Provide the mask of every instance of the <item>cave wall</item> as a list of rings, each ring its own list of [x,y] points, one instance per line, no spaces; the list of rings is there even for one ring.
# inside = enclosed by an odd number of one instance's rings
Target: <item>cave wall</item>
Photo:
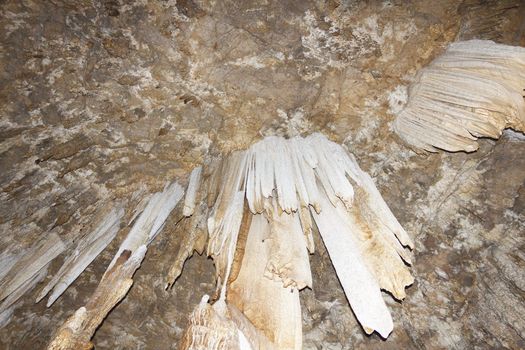
[[[393,348],[416,349],[525,348],[525,290],[524,267],[525,145],[523,135],[507,130],[499,141],[482,140],[478,153],[416,155],[391,132],[390,124],[406,99],[406,89],[417,70],[439,55],[450,41],[474,38],[490,39],[507,44],[525,46],[525,7],[521,1],[191,1],[3,1],[0,7],[0,250],[23,254],[33,243],[53,231],[66,242],[90,223],[97,210],[115,199],[131,198],[133,192],[159,190],[167,180],[186,181],[189,171],[208,157],[248,146],[266,135],[291,136],[319,131],[349,147],[365,170],[372,175],[389,206],[416,242],[414,272],[416,280],[403,304],[389,300],[395,323],[394,333],[385,342],[376,335],[366,336],[355,321],[334,272],[321,274],[331,262],[319,241],[320,253],[311,257],[315,288],[302,292],[304,337],[306,349]],[[198,255],[186,263],[185,272],[169,293],[161,285],[182,233],[170,221],[152,246],[128,296],[114,309],[93,338],[97,348],[150,349],[176,348],[191,309],[203,294],[214,291],[213,262]],[[89,297],[127,230],[123,228],[115,240],[49,310],[33,302],[40,285],[24,297],[8,325],[0,330],[0,349],[43,348],[56,328]],[[49,277],[59,269],[63,254],[49,266]]]

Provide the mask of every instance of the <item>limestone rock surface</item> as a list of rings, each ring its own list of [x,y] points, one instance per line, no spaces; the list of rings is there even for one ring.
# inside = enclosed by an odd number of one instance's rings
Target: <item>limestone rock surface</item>
[[[148,195],[162,190],[166,182],[176,180],[186,188],[192,170],[208,158],[247,148],[265,136],[297,136],[319,131],[351,150],[363,170],[370,174],[388,206],[415,242],[412,273],[415,280],[402,304],[383,294],[394,321],[394,330],[386,341],[375,334],[368,336],[357,324],[320,237],[313,229],[307,245],[317,253],[311,258],[312,284],[325,287],[301,292],[303,349],[463,349],[524,348],[525,328],[524,276],[525,144],[522,134],[506,130],[497,141],[480,139],[477,153],[416,155],[392,131],[392,123],[407,101],[407,91],[417,72],[442,54],[451,42],[474,39],[491,40],[505,45],[525,46],[525,7],[520,0],[366,1],[223,1],[188,0],[166,1],[8,0],[0,3],[0,280],[15,266],[21,266],[28,253],[38,252],[43,238],[54,238],[57,258],[34,265],[32,276],[17,284],[27,291],[0,315],[0,349],[45,349],[57,328],[88,302],[131,226],[126,226],[148,203]],[[197,253],[183,265],[184,273],[166,290],[167,277],[176,258],[180,263],[195,250],[203,252],[201,220],[178,225],[182,212],[169,216],[161,233],[154,239],[127,295],[109,314],[91,340],[98,349],[176,349],[181,343],[189,316],[203,295],[215,293],[215,275],[212,261]],[[34,303],[41,289],[48,284],[109,202],[135,203],[126,207],[117,236],[48,309],[44,302]],[[181,239],[190,227],[198,243],[189,253],[188,244]],[[205,216],[196,205],[192,218]]]

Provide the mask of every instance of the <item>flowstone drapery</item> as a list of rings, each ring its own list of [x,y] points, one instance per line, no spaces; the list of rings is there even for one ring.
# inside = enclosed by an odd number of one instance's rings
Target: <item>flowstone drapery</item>
[[[525,133],[525,48],[494,43],[493,41],[471,40],[451,44],[443,55],[434,60],[430,65],[419,72],[414,83],[410,86],[408,103],[395,120],[394,129],[406,142],[418,149],[435,152],[439,149],[453,152],[458,151],[472,152],[478,149],[477,138],[484,137],[499,138],[504,128],[511,128]]]

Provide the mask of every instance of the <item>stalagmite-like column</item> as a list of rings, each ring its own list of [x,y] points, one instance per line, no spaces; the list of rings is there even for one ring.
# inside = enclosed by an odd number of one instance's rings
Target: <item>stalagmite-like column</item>
[[[222,301],[218,301],[212,305],[208,304],[209,298],[206,294],[202,299],[200,303],[193,312],[190,318],[190,323],[184,334],[180,348],[182,350],[209,350],[213,349],[228,350],[278,350],[275,346],[233,305],[228,305]]]
[[[186,218],[179,224],[183,225],[183,232],[186,233],[182,236],[178,251],[166,278],[166,289],[168,289],[180,275],[185,261],[196,251],[200,254],[204,252],[206,245],[207,237],[207,233],[205,220],[207,212],[207,206],[203,198],[204,192],[201,186],[201,177],[202,167],[198,167],[192,171],[185,197],[183,211],[182,215]]]
[[[100,282],[97,288],[85,306],[80,308],[61,326],[48,346],[47,350],[85,350],[92,349],[93,345],[90,340],[96,330],[103,320],[115,305],[127,294],[133,283],[132,276],[140,265],[147,250],[146,246],[142,244],[133,254],[128,250],[124,250],[117,259],[113,265],[106,273]]]
[[[450,44],[444,54],[434,60],[430,65],[419,72],[409,90],[408,103],[395,120],[394,129],[406,142],[418,149],[434,152],[439,150],[472,152],[478,149],[477,138],[483,137],[499,138],[504,128],[511,128],[525,133],[525,48],[498,44],[491,41],[472,40]]]

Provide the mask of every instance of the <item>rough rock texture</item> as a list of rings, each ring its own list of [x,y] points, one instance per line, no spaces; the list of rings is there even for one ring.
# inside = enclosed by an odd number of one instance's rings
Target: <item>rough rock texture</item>
[[[190,170],[208,156],[247,146],[266,135],[296,135],[319,131],[348,146],[364,170],[371,174],[393,212],[417,243],[413,272],[416,280],[403,303],[388,302],[396,322],[393,334],[385,342],[376,335],[366,336],[355,321],[336,276],[317,236],[318,254],[312,257],[313,289],[302,292],[304,349],[395,348],[412,349],[525,348],[524,210],[525,206],[525,143],[523,135],[507,131],[499,141],[482,141],[478,152],[421,156],[411,152],[390,130],[390,124],[406,98],[406,88],[418,69],[434,59],[452,40],[478,38],[525,47],[525,7],[522,1],[318,1],[116,1],[3,1],[0,7],[0,251],[13,251],[13,256],[0,255],[5,265],[26,251],[43,235],[57,234],[68,248],[74,245],[97,211],[113,199],[131,200],[137,191],[159,191],[167,180],[186,181]],[[190,313],[203,295],[214,290],[213,262],[199,255],[186,262],[184,272],[169,292],[164,291],[165,278],[183,234],[172,219],[151,246],[127,297],[112,311],[92,339],[97,349],[176,349]],[[39,291],[58,269],[67,254],[62,254],[50,264],[48,277],[22,299],[9,324],[0,330],[0,349],[42,349],[59,326],[88,300],[128,229],[122,229],[114,241],[49,309],[33,302]]]
[[[463,151],[472,152],[478,149],[477,138],[489,137],[495,139],[500,137],[505,128],[525,133],[525,47],[498,44],[490,40],[470,40],[451,43],[442,55],[420,70],[408,90],[408,101],[403,110],[397,114],[393,127],[396,133],[406,142],[419,149],[431,152],[442,150],[453,152]]]

